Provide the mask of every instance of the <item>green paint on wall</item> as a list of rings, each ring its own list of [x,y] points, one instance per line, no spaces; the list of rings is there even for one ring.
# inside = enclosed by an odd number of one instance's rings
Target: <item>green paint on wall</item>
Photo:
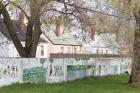
[[[34,67],[36,68],[24,69],[23,72],[23,81],[34,83],[45,83],[46,81],[46,69],[42,67]]]
[[[88,69],[94,68],[94,65],[68,65],[67,68],[68,73],[70,70],[70,72],[73,71],[83,70]]]

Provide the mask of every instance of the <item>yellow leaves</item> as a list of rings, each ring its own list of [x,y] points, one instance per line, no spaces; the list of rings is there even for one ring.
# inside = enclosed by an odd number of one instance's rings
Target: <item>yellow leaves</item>
[[[15,0],[9,0],[13,2],[13,1],[17,1]]]
[[[128,11],[131,12],[136,8],[135,4],[132,4],[128,5]]]
[[[2,8],[2,0],[0,0],[0,11]]]
[[[126,13],[133,12],[136,7],[136,5],[138,2],[139,1],[140,1],[140,0],[133,0],[131,2],[128,0],[108,0],[108,3],[113,7],[117,6],[116,7],[120,10],[118,11],[128,12]]]
[[[111,4],[112,2],[113,6],[114,4],[118,3],[118,0],[109,0]]]
[[[0,11],[2,8],[2,3],[0,1]]]
[[[119,1],[120,0],[109,0],[109,4],[111,4],[113,6],[117,5]]]

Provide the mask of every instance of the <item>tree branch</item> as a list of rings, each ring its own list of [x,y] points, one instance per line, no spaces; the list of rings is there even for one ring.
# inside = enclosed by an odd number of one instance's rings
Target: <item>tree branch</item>
[[[23,8],[22,8],[14,2],[13,1],[9,1],[9,3],[10,3],[21,10],[23,12],[27,19],[29,19],[29,17],[26,12],[25,12]]]
[[[20,55],[20,56],[25,57],[26,57],[26,54],[24,49],[19,39],[18,38],[13,24],[8,13],[8,12],[3,4],[2,5],[2,14],[4,18],[4,21],[9,33],[12,40],[17,50]]]
[[[104,13],[105,12],[97,11],[90,8],[87,8],[87,7],[82,7],[75,4],[66,3],[66,2],[64,2],[64,0],[60,0],[61,2],[58,3],[63,3],[64,4],[72,7],[79,8],[79,9],[82,9],[86,11],[89,11],[89,12],[94,12],[99,14],[102,14],[102,15],[113,16],[113,17],[118,17],[118,18],[121,18],[124,19],[125,17],[121,17],[113,14],[110,14],[110,13]],[[134,20],[134,19],[131,19],[131,20]],[[54,0],[55,1],[55,0]],[[56,1],[57,1],[57,0]]]

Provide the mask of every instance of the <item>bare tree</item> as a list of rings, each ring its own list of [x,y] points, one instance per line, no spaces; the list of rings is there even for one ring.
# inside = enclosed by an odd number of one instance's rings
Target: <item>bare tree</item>
[[[100,25],[99,24],[101,23],[96,23],[97,22],[93,21],[94,17],[92,16],[90,16],[94,14],[94,12],[99,14],[101,15],[103,14],[111,16],[110,15],[112,14],[109,14],[101,12],[94,10],[92,10],[92,5],[91,7],[83,0],[38,0],[19,0],[11,1],[9,0],[9,3],[7,4],[2,3],[2,0],[1,1],[0,5],[1,9],[1,14],[3,15],[5,24],[6,24],[8,31],[15,46],[17,50],[21,57],[35,57],[37,47],[40,36],[42,32],[41,31],[41,23],[44,17],[47,21],[48,19],[45,18],[59,16],[61,16],[64,18],[63,22],[70,22],[72,23],[77,22],[77,24],[79,24],[83,31],[88,31],[90,34],[93,38],[96,31],[95,28],[96,24]],[[11,4],[15,6],[24,14],[28,21],[27,25],[26,38],[25,47],[23,47],[20,41],[17,36],[15,29],[11,20],[8,12],[6,8],[6,6],[9,4]],[[104,18],[101,17],[100,19],[102,19],[102,24]],[[69,26],[70,28],[70,25],[66,25]],[[99,28],[98,31],[100,31]],[[73,23],[72,25],[74,25]]]

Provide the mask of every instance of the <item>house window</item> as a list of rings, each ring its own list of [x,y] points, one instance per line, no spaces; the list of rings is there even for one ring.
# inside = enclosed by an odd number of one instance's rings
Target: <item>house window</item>
[[[67,48],[67,53],[70,53],[70,47]]]
[[[44,56],[44,46],[41,46],[41,56]]]
[[[75,46],[74,50],[74,53],[77,53],[77,48]]]
[[[99,52],[99,49],[96,49],[96,54],[100,53]]]
[[[64,47],[61,47],[60,49],[60,53],[64,53]]]
[[[108,50],[106,50],[106,54],[108,54]]]
[[[103,54],[103,48],[101,51],[101,54]]]

